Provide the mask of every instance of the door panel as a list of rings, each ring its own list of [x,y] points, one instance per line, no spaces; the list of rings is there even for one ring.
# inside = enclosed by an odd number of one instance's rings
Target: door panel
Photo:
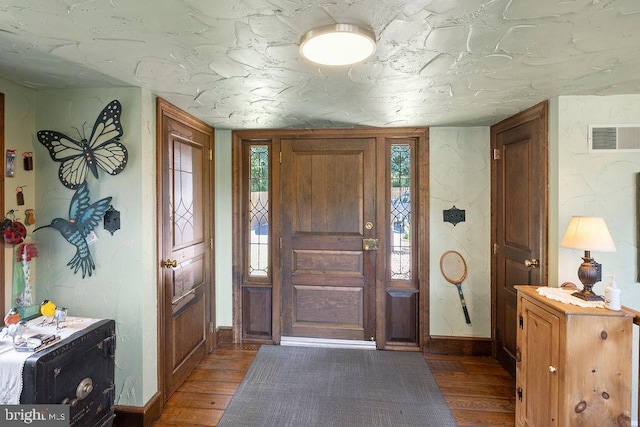
[[[418,318],[419,292],[415,291],[393,291],[389,290],[386,294],[386,306],[385,333],[387,343],[400,344],[400,343],[415,344],[419,343],[418,330]]]
[[[209,314],[212,292],[212,214],[210,189],[214,187],[209,184],[212,175],[210,153],[213,141],[213,131],[209,128],[199,129],[191,123],[181,120],[180,116],[165,114],[171,107],[159,101],[158,105],[162,139],[160,148],[162,152],[159,162],[162,184],[159,189],[159,196],[161,213],[158,218],[162,225],[162,236],[159,242],[161,251],[162,321],[163,326],[160,338],[164,346],[163,353],[164,394],[166,400],[191,372],[204,356],[207,350],[207,324],[213,318]]]
[[[547,165],[547,104],[543,103],[491,127],[494,156],[492,175],[493,252],[492,285],[495,298],[495,356],[508,371],[515,373],[516,333],[516,317],[517,309],[515,285],[524,284],[546,284],[547,280]],[[540,263],[534,267],[525,266],[524,260],[535,260]]]
[[[375,223],[375,139],[371,139],[282,140],[282,249],[283,259],[282,278],[282,335],[289,336],[361,340],[373,338],[375,331],[375,272],[376,250],[363,251],[363,238],[376,238]]]

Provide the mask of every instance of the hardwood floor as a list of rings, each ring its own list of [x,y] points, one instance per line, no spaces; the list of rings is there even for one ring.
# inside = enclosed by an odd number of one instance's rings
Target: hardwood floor
[[[514,379],[492,358],[456,356],[428,355],[425,358],[451,410],[460,426],[513,426],[515,422],[515,396]],[[154,425],[156,427],[167,427],[174,426],[187,427],[216,426],[254,358],[259,346],[251,345],[222,345],[204,359],[168,401],[160,417]]]
[[[161,416],[153,426],[158,427],[176,426],[185,427],[216,426],[253,360],[259,348],[257,345],[222,345],[213,352],[205,357],[167,402]]]
[[[484,357],[426,355],[425,359],[459,426],[515,426],[515,380],[495,359]]]

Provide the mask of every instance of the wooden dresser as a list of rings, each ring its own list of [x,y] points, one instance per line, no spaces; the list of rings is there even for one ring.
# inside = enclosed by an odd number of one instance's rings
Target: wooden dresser
[[[537,286],[515,286],[518,292],[517,303],[518,316],[516,361],[516,426],[544,427],[549,426],[596,426],[600,427],[630,425],[631,399],[632,342],[632,315],[600,308],[584,308],[559,302],[540,295],[536,292]]]

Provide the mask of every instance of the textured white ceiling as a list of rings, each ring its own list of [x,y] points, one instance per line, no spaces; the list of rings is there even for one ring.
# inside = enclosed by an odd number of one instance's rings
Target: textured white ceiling
[[[139,86],[148,89],[217,128],[239,129],[296,127],[489,125],[550,97],[561,95],[592,94],[597,95],[640,93],[640,0],[327,0],[323,1],[281,0],[2,0],[0,7],[0,76],[32,88]],[[362,24],[376,32],[378,51],[364,63],[349,67],[321,68],[298,56],[299,37],[312,27],[338,22]]]

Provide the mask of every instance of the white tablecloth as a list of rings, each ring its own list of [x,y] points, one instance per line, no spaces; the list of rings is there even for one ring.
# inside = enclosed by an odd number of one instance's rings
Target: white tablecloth
[[[19,404],[20,396],[22,392],[22,377],[23,369],[26,359],[35,353],[32,352],[18,352],[13,347],[13,340],[10,336],[3,337],[4,333],[0,333],[0,404]],[[27,322],[25,331],[23,337],[27,338],[40,333],[58,335],[62,341],[71,335],[84,329],[101,319],[96,319],[67,316],[67,319],[62,323],[63,329],[57,330],[55,324],[51,325],[42,325],[43,319],[42,317],[35,318]]]
[[[562,302],[566,304],[570,304],[583,307],[600,308],[604,308],[604,302],[600,301],[586,301],[571,295],[577,290],[573,289],[566,290],[566,289],[550,287],[537,287],[537,292],[541,295],[554,300]]]

